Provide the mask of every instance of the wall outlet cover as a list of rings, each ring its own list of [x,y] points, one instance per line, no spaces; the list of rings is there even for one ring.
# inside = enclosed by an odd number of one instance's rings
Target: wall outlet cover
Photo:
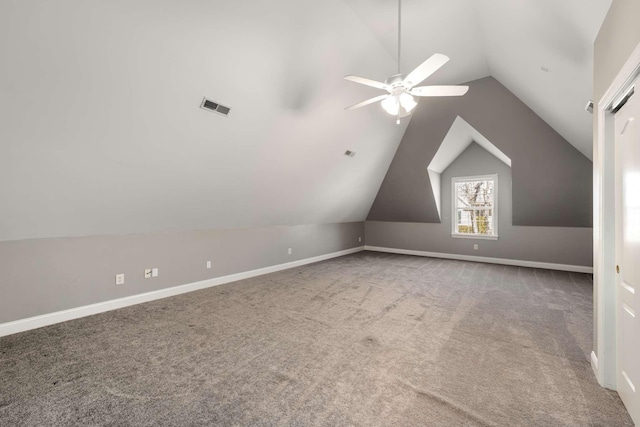
[[[207,261],[206,265],[207,269],[211,269],[212,267],[212,263],[211,261]]]
[[[153,268],[152,271],[152,277],[158,277],[159,273],[159,269],[157,268]]]
[[[291,255],[292,253],[292,248],[288,248],[288,254]]]
[[[115,283],[116,285],[120,285],[124,284],[124,279],[125,281],[124,274],[116,274],[115,279]]]
[[[478,250],[479,249],[479,245],[478,244],[474,244],[473,248],[475,249],[473,250]]]

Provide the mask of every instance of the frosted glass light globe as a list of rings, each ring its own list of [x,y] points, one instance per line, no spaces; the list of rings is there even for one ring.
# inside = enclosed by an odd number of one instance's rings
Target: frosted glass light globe
[[[400,107],[400,103],[398,97],[396,96],[388,96],[388,97],[383,100],[382,100],[381,104],[383,108],[388,114],[393,115],[398,115]]]
[[[407,93],[402,93],[399,98],[400,104],[402,105],[403,109],[407,111],[407,112],[411,112],[413,108],[415,108],[417,104],[418,103],[414,100],[413,96]]]

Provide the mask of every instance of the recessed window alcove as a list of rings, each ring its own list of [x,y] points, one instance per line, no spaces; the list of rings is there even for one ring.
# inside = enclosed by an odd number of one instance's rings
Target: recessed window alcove
[[[427,168],[440,220],[442,220],[442,187],[441,176],[444,171],[474,142],[511,168],[511,159],[472,126],[459,116],[454,121],[438,150]]]

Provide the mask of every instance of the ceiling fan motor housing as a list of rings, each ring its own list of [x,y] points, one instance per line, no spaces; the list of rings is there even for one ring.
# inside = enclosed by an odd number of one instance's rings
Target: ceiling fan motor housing
[[[407,87],[402,74],[397,74],[390,77],[385,80],[385,84],[389,86],[387,90],[392,94],[396,94],[395,95],[403,93],[408,91]]]

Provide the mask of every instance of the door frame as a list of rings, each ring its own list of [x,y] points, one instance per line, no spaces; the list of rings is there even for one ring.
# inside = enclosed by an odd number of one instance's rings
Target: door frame
[[[594,142],[593,167],[593,210],[594,290],[594,348],[591,354],[591,366],[600,385],[615,390],[617,389],[617,336],[616,317],[617,295],[615,269],[616,256],[615,203],[615,115],[610,112],[610,106],[634,77],[640,65],[640,44],[638,44],[601,99],[596,103],[594,112],[597,129]]]

